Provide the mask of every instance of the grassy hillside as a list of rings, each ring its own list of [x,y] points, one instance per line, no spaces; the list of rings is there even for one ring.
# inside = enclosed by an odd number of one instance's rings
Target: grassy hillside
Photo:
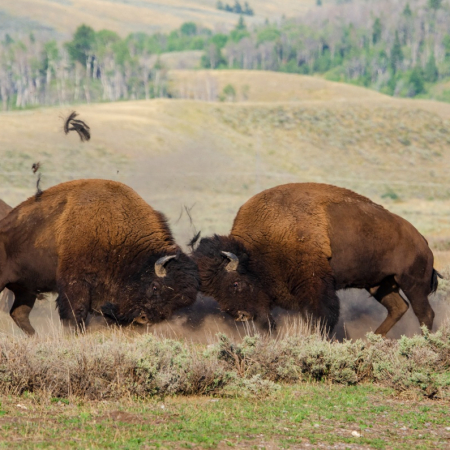
[[[450,233],[450,187],[447,180],[450,167],[450,105],[429,101],[397,100],[357,87],[336,84],[313,78],[275,73],[241,72],[213,72],[220,83],[231,82],[240,90],[240,83],[249,85],[249,102],[200,102],[189,100],[160,100],[84,105],[76,108],[83,118],[91,125],[93,139],[87,144],[80,143],[75,135],[67,137],[62,133],[62,118],[70,108],[52,108],[0,114],[4,132],[0,137],[2,163],[0,171],[0,196],[13,205],[33,194],[35,181],[30,169],[34,161],[43,163],[43,188],[73,178],[100,177],[118,180],[131,185],[154,206],[167,214],[178,237],[185,243],[196,228],[205,234],[228,231],[239,206],[262,189],[286,182],[303,181],[327,182],[353,189],[383,203],[409,220],[445,251]],[[184,206],[190,207],[195,226],[190,226],[186,213],[182,213]],[[277,92],[282,102],[271,103]],[[305,101],[288,101],[297,98]]]
[[[392,98],[374,91],[348,84],[333,82],[317,77],[283,73],[249,70],[170,70],[169,75],[169,89],[173,96],[186,98],[197,99],[204,97],[208,89],[213,89],[223,96],[223,89],[230,84],[236,92],[233,101],[268,102],[297,102],[315,100],[327,101],[332,100],[346,101],[350,100],[367,99],[384,101]],[[170,61],[168,66],[175,67],[175,61]],[[164,59],[171,54],[163,54]]]
[[[88,24],[97,30],[104,29],[112,30],[122,35],[138,31],[152,32],[161,31],[170,31],[180,26],[183,22],[192,21],[211,28],[218,26],[228,29],[235,25],[239,15],[222,11],[216,9],[216,0],[94,0],[74,0],[70,1],[60,0],[2,0],[0,7],[0,13],[7,13],[14,20],[31,20],[37,25],[48,27],[63,35],[71,34],[82,23]],[[247,23],[259,23],[268,18],[272,19],[279,18],[284,14],[288,16],[296,16],[315,6],[315,0],[282,0],[275,3],[269,0],[253,0],[249,2],[255,11],[255,16],[246,18]]]

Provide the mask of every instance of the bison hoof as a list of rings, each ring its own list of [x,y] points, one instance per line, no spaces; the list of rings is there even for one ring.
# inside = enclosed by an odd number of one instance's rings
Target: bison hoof
[[[238,314],[235,320],[237,321],[244,322],[248,321],[253,320],[253,315],[245,311],[238,311]]]

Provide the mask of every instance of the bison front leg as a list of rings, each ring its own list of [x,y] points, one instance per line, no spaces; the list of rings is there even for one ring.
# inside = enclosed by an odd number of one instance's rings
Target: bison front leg
[[[270,333],[276,330],[276,323],[273,317],[270,313],[270,309],[260,309],[253,313],[243,310],[239,310],[235,319],[238,322],[246,322],[244,323],[253,322],[262,330]]]
[[[260,312],[257,316],[255,321],[258,326],[263,330],[266,332],[271,333],[276,331],[277,325],[276,327],[276,322],[272,315],[271,315],[269,311],[263,311],[265,312]]]
[[[334,328],[338,321],[340,312],[340,302],[334,287],[334,282],[331,277],[322,279],[315,277],[310,283],[307,297],[303,292],[297,299],[297,303],[305,318],[311,327],[311,331],[318,329],[332,339]]]
[[[29,317],[31,311],[34,305],[36,299],[36,295],[31,292],[18,288],[13,290],[14,296],[15,297],[14,302],[10,311],[10,315],[18,327],[24,331],[27,335],[31,336],[35,334],[35,331],[30,322]]]
[[[65,327],[73,328],[78,332],[83,332],[85,329],[85,323],[88,315],[90,304],[90,292],[89,287],[86,283],[76,280],[72,280],[69,282],[60,282],[58,291],[59,293],[56,302],[59,312],[61,321]]]

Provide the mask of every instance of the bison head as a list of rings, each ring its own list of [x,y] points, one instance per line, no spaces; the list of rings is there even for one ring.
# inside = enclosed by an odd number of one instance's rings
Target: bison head
[[[214,298],[218,303],[222,311],[227,312],[237,321],[246,321],[253,320],[266,328],[272,329],[275,324],[270,314],[270,299],[264,289],[258,273],[257,266],[251,259],[248,252],[242,244],[233,238],[216,235],[210,238],[203,238],[192,256],[198,265],[201,283],[201,291],[205,294]]]
[[[125,296],[124,301],[117,301],[108,303],[101,308],[103,314],[108,318],[112,319],[119,324],[137,323],[142,324],[153,324],[169,318],[176,309],[188,306],[194,303],[199,289],[199,276],[196,263],[184,253],[178,252],[177,254],[167,255],[159,255],[151,257],[141,272],[137,271],[130,275],[134,281]]]

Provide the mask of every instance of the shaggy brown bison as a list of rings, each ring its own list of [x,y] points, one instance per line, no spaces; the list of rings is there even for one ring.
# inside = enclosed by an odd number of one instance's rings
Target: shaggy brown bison
[[[299,183],[278,186],[256,195],[240,208],[229,235],[203,238],[194,253],[194,258],[198,264],[202,291],[216,299],[222,309],[241,321],[253,319],[269,327],[275,325],[269,311],[276,306],[292,310],[298,310],[324,325],[331,332],[339,318],[339,301],[335,291],[347,288],[362,288],[367,290],[388,310],[388,316],[375,332],[384,336],[392,328],[408,309],[408,304],[399,293],[400,288],[405,293],[420,323],[431,330],[434,314],[427,297],[436,290],[438,273],[433,269],[433,255],[424,238],[410,223],[364,197],[346,189],[323,184]]]
[[[5,311],[9,311],[13,301],[13,296],[12,292],[7,289],[5,289],[0,295],[0,310]],[[2,200],[0,198],[0,222],[12,209],[12,207],[11,207]]]
[[[134,321],[152,323],[168,318],[175,309],[189,305],[195,301],[199,283],[197,266],[175,243],[164,216],[152,208],[132,189],[118,182],[99,180],[79,180],[60,184],[45,191],[38,197],[31,197],[14,209],[0,224],[0,292],[5,286],[14,292],[15,300],[10,313],[17,325],[29,335],[35,333],[28,316],[40,292],[57,292],[57,305],[61,319],[67,324],[79,327],[83,324],[89,312],[101,313],[123,325]]]

